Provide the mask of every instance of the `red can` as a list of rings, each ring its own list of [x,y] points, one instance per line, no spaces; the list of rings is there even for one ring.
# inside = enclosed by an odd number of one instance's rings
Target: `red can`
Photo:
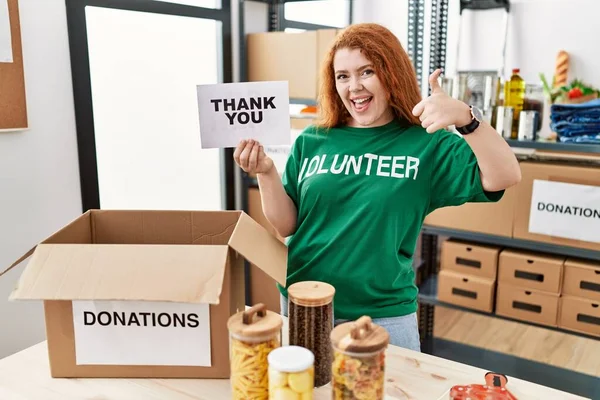
[[[488,372],[485,376],[486,384],[484,385],[480,384],[460,385],[453,386],[450,390],[450,400],[518,400],[506,387],[507,379],[505,375]]]

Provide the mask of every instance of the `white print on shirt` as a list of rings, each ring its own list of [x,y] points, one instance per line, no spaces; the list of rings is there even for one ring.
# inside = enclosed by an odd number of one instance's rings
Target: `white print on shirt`
[[[348,175],[351,173],[354,175],[374,175],[399,179],[411,179],[416,180],[419,164],[419,158],[408,156],[394,156],[378,155],[367,153],[358,157],[345,155],[341,157],[338,153],[331,157],[326,154],[314,156],[312,159],[306,158],[303,159],[300,173],[298,177],[298,181],[316,174],[343,174]],[[328,167],[323,167],[328,159]]]

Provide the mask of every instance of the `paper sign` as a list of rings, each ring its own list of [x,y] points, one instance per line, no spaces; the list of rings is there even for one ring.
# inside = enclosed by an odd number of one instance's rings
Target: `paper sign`
[[[254,139],[265,145],[290,145],[290,120],[288,82],[250,82],[245,83],[218,84],[212,85],[198,85],[197,90],[200,130],[202,148],[217,148],[236,147],[242,139]]]
[[[13,62],[11,33],[9,16],[8,9],[8,0],[0,0],[0,63],[8,63]]]
[[[73,313],[76,359],[77,365],[130,365],[191,366],[211,366],[210,317],[208,304],[196,304],[161,302],[127,301],[73,301]]]
[[[600,186],[592,186],[569,183],[547,181],[543,180],[534,180],[530,209],[529,232],[557,237],[600,243]]]

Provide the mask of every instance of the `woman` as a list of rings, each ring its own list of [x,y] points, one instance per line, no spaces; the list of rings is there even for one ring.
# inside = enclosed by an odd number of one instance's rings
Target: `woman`
[[[413,254],[424,218],[435,209],[470,202],[492,202],[500,200],[505,189],[520,181],[519,165],[510,147],[490,125],[482,121],[478,111],[444,93],[438,84],[439,69],[429,79],[433,94],[422,101],[414,69],[399,41],[388,29],[375,24],[355,24],[339,33],[326,58],[321,75],[320,118],[316,124],[304,130],[294,143],[282,179],[259,143],[253,140],[241,141],[233,157],[244,171],[257,174],[265,216],[283,237],[289,237],[288,286],[298,281],[317,280],[330,283],[335,287],[334,310],[337,321],[352,320],[366,314],[389,331],[391,344],[420,351],[417,321],[417,291],[412,263]],[[286,313],[286,288],[280,287],[282,298],[282,313]],[[443,129],[455,125],[463,136]]]

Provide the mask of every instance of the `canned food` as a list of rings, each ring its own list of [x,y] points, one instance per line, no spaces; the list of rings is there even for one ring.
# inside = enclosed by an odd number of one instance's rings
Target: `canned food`
[[[535,110],[529,110],[525,111],[521,111],[519,117],[518,140],[536,140],[537,132],[537,128],[539,124],[539,112]]]
[[[506,139],[510,139],[512,135],[512,131],[514,111],[514,107],[502,106],[497,106],[496,123],[496,129],[499,134]]]
[[[291,345],[277,348],[268,355],[268,379],[269,391],[268,398],[276,400],[312,400],[314,389],[314,354],[309,350],[303,347]],[[256,397],[248,397],[244,400],[255,399],[261,399],[266,400],[266,397],[259,397],[257,394]]]

